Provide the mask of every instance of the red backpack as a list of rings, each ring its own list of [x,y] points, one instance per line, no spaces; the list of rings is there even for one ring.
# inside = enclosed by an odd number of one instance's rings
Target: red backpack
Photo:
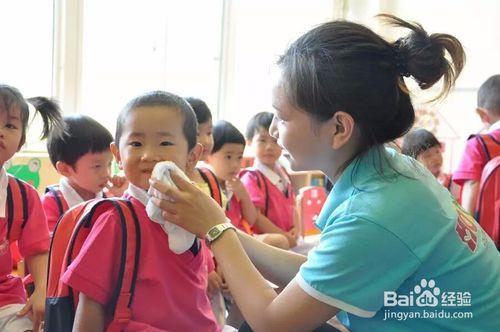
[[[477,205],[476,204],[475,218],[481,226],[492,239],[497,247],[500,248],[500,156],[497,156],[488,162],[484,168],[482,174]]]
[[[54,230],[49,257],[48,282],[45,317],[44,332],[64,332],[72,330],[74,319],[79,297],[79,293],[61,281],[61,277],[78,254],[98,217],[104,212],[113,209],[117,211],[120,217],[121,233],[116,235],[122,237],[122,254],[119,264],[119,275],[109,311],[114,314],[112,322],[108,326],[107,331],[122,331],[132,319],[130,307],[132,301],[137,274],[140,246],[140,228],[138,218],[130,201],[116,198],[97,199],[82,203],[68,210],[59,220]]]
[[[60,190],[58,185],[51,185],[53,186],[49,186],[45,189],[45,193],[51,193],[55,200],[58,208],[59,216],[59,217],[63,215],[69,208],[68,204],[61,191]]]
[[[8,174],[7,200],[6,201],[7,207],[7,211],[6,211],[8,228],[7,237],[10,243],[17,241],[20,237],[28,218],[28,201],[26,189],[26,183]]]
[[[210,191],[211,196],[222,208],[222,193],[219,182],[218,181],[214,173],[210,170],[207,168],[201,167],[196,169],[200,172],[199,173],[204,181],[208,186]]]
[[[18,248],[17,241],[20,237],[28,218],[29,209],[28,205],[27,188],[28,184],[14,176],[8,175],[8,181],[6,205],[7,205],[6,213],[7,219],[7,239],[9,240],[12,258],[14,267],[19,268],[18,264],[23,258],[20,253]],[[34,290],[34,284],[31,276],[25,267],[23,279],[23,283],[29,297]]]
[[[490,133],[486,133],[488,134],[483,134],[473,135],[469,138],[474,138],[474,137],[478,139],[480,143],[484,153],[486,157],[486,161],[488,161],[498,156],[500,156],[500,142]]]
[[[210,190],[211,196],[220,206],[224,208],[222,200],[222,191],[219,183],[215,175],[212,171],[207,168],[199,167],[201,168],[197,168],[203,180],[207,183]],[[244,218],[241,222],[242,227],[245,229],[245,232],[251,235],[253,234],[252,228]]]

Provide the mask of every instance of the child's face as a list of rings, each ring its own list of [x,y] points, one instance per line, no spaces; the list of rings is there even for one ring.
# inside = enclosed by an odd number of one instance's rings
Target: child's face
[[[255,155],[258,160],[265,165],[271,168],[273,168],[280,156],[282,151],[281,147],[277,144],[277,140],[269,134],[269,131],[261,127],[254,135],[251,142],[252,147],[254,147],[255,151]]]
[[[75,167],[68,167],[68,174],[64,174],[68,179],[72,185],[75,185],[81,189],[97,194],[106,186],[110,178],[110,172],[113,156],[110,150],[109,150],[98,153],[88,153],[79,158],[74,166]]]
[[[23,131],[23,124],[22,126],[20,107],[14,106],[9,111],[2,109],[0,111],[0,166],[10,159],[19,149]]]
[[[206,122],[198,125],[198,130],[197,143],[200,143],[203,147],[202,154],[200,158],[200,160],[206,161],[208,156],[209,156],[213,148],[214,143],[212,133],[213,126],[212,121],[212,119],[210,119]]]
[[[244,149],[244,145],[240,144],[232,143],[228,143],[223,145],[221,149],[214,153],[209,156],[208,159],[209,164],[213,167],[215,173],[219,180],[225,181],[230,180],[236,178],[241,168],[241,163],[243,155]]]
[[[118,148],[112,143],[112,151],[120,166],[129,182],[136,186],[146,190],[150,187],[149,181],[153,169],[157,162],[166,161],[172,161],[184,172],[191,154],[188,154],[188,142],[184,135],[183,130],[184,119],[180,111],[176,108],[161,106],[149,106],[147,107],[141,107],[131,110],[124,120],[121,137]]]
[[[421,153],[417,156],[417,160],[423,164],[433,175],[437,177],[440,174],[443,161],[441,150],[441,146],[435,146],[428,149]]]

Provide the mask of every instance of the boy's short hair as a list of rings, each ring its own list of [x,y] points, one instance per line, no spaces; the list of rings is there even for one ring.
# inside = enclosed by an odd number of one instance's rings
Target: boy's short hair
[[[203,124],[212,119],[212,115],[210,110],[204,101],[200,99],[192,97],[187,97],[185,100],[189,103],[193,110],[196,116],[198,124]]]
[[[231,144],[229,143],[239,144],[243,145],[243,148],[246,144],[245,139],[243,135],[235,126],[230,123],[226,121],[219,121],[214,125],[212,133],[213,133],[214,145],[212,152],[212,155],[218,151],[222,148],[224,144]]]
[[[246,133],[246,140],[251,141],[256,133],[261,129],[268,131],[272,122],[274,116],[272,113],[268,112],[260,112],[253,116],[250,120],[247,126]]]
[[[500,75],[494,75],[487,79],[480,87],[478,91],[477,102],[477,106],[481,108],[485,109],[497,115],[500,115]]]
[[[73,167],[82,156],[88,153],[99,153],[110,149],[110,144],[113,140],[111,133],[102,125],[91,117],[84,115],[71,115],[63,117],[63,124],[64,128],[61,132],[54,130],[49,134],[47,142],[47,149],[51,161],[54,167],[59,160]]]
[[[437,139],[434,134],[427,130],[422,128],[417,128],[412,130],[404,137],[402,149],[402,153],[416,159],[418,155],[422,153],[426,150],[433,147],[437,146],[441,146],[440,142]]]
[[[171,93],[163,91],[152,91],[139,96],[129,101],[119,114],[117,121],[115,137],[115,144],[119,145],[120,140],[122,133],[124,121],[130,111],[140,107],[162,107],[176,108],[181,112],[184,121],[183,126],[183,133],[188,143],[188,151],[194,148],[197,142],[197,137],[198,125],[195,114],[192,108],[183,98]]]

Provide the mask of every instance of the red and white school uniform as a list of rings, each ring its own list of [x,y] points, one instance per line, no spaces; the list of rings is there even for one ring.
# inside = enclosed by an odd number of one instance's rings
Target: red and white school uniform
[[[260,210],[262,214],[265,214],[266,198],[268,201],[268,208],[266,216],[269,219],[278,227],[287,233],[294,226],[295,194],[288,175],[285,170],[281,165],[277,164],[274,170],[273,170],[261,163],[256,159],[253,167],[249,169],[251,172],[242,171],[241,180],[247,190],[254,205]],[[259,185],[259,181],[253,172],[260,172],[263,176],[267,190],[267,198],[265,189],[263,185]]]
[[[42,197],[42,205],[46,215],[49,228],[50,232],[53,232],[57,222],[61,215],[57,202],[56,198],[52,192],[46,192]],[[58,190],[61,195],[59,197],[61,198],[63,206],[66,206],[68,209],[85,201],[68,182],[67,178],[62,177],[56,190]],[[98,192],[95,198],[101,198],[105,196],[102,191]]]
[[[207,264],[205,256],[206,252],[200,248],[196,255],[190,250],[178,255],[169,250],[168,236],[159,224],[151,220],[147,215],[145,207],[148,199],[147,193],[131,184],[124,197],[131,201],[139,220],[141,237],[141,247],[136,285],[131,306],[132,320],[126,331],[140,331],[146,328],[168,331],[217,331],[218,327],[214,318],[206,292],[207,282]],[[121,239],[118,235],[121,231],[117,213],[113,209],[102,214],[96,221],[78,256],[62,277],[63,282],[106,307],[110,302],[119,271],[117,261],[120,255]]]

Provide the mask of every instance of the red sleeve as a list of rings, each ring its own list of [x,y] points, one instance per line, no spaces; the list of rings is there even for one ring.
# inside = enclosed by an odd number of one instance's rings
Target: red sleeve
[[[69,267],[62,277],[62,281],[78,291],[83,293],[105,307],[111,299],[118,275],[121,243],[121,227],[117,217],[113,210],[101,214],[96,221],[89,235],[85,241],[79,254]]]
[[[20,252],[23,257],[28,257],[43,253],[48,252],[50,244],[50,238],[45,214],[37,191],[32,187],[26,184],[25,184],[28,201],[28,218],[24,227],[22,230],[18,243]]]
[[[486,162],[486,157],[482,146],[480,140],[476,137],[468,140],[464,153],[458,167],[454,173],[452,178],[454,182],[460,185],[469,180],[475,180],[479,181],[481,178],[482,171]]]
[[[52,193],[47,193],[42,196],[41,200],[42,206],[46,216],[48,227],[50,232],[53,232],[56,224],[60,216],[59,211],[59,209],[55,198]]]
[[[245,172],[241,177],[241,180],[247,191],[248,192],[252,202],[255,206],[259,210],[263,211],[265,207],[265,194],[264,190],[260,189],[258,185],[258,181],[255,175],[254,175],[249,172]]]

